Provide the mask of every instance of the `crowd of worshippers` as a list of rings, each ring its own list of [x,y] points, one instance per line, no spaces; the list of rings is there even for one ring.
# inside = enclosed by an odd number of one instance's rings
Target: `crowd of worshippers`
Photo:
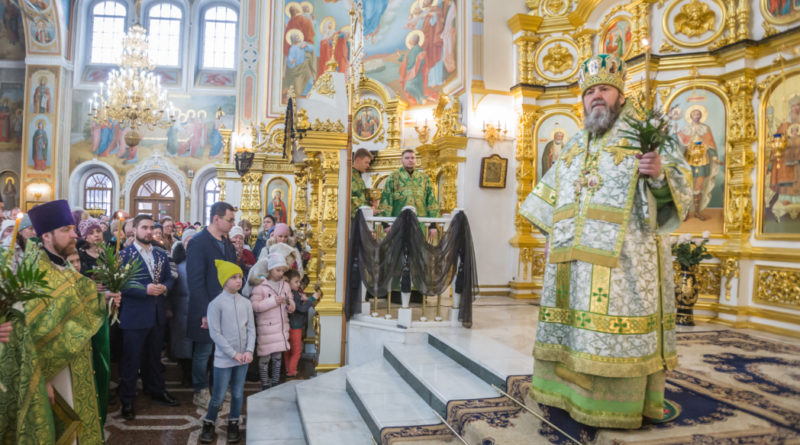
[[[249,220],[235,221],[235,207],[223,201],[211,205],[209,225],[184,224],[165,217],[156,222],[149,213],[131,217],[121,210],[111,222],[107,217],[94,218],[87,212],[79,209],[72,211],[70,221],[72,246],[42,247],[56,264],[92,279],[90,271],[97,266],[103,243],[120,248],[118,254],[124,263],[138,260],[144,273],[138,277],[141,287],[109,296],[119,303],[119,322],[108,327],[111,366],[107,382],[98,384],[98,394],[103,392],[99,386],[107,385],[106,397],[99,397],[98,406],[104,421],[109,401],[116,395],[120,401],[122,418],[135,420],[134,404],[138,379],[142,378],[142,393],[161,405],[176,406],[180,403],[165,389],[163,357],[177,363],[181,371],[181,386],[194,388],[193,404],[207,410],[200,439],[203,443],[216,440],[215,426],[218,412],[224,400],[230,400],[227,436],[229,442],[240,441],[239,424],[245,380],[260,382],[262,391],[297,377],[310,310],[322,299],[322,291],[306,292],[307,278],[303,272],[310,256],[302,235],[298,239],[291,227],[268,214],[263,217],[263,225],[255,237]],[[14,247],[16,258],[21,258],[27,243],[39,242],[35,208],[20,221],[16,241],[5,229],[13,226],[17,212],[11,212],[2,224],[0,243],[7,249]],[[58,202],[62,212],[70,212],[66,200],[47,203],[44,208]],[[0,326],[0,342],[8,327],[7,323]],[[106,290],[98,282],[98,292]]]

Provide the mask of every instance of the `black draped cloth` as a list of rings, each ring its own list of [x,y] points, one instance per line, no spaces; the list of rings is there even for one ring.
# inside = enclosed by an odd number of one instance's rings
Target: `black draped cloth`
[[[427,296],[442,294],[456,277],[455,292],[462,295],[460,304],[459,319],[464,327],[472,327],[472,302],[478,290],[477,270],[471,233],[466,215],[461,211],[454,216],[447,231],[438,245],[428,244],[415,214],[412,210],[404,210],[396,219],[387,236],[380,242],[374,239],[368,224],[359,209],[352,221],[349,241],[348,286],[345,298],[345,312],[347,320],[361,311],[361,283],[374,295],[383,296],[387,294],[391,284],[400,280],[402,291],[408,291],[412,288]]]

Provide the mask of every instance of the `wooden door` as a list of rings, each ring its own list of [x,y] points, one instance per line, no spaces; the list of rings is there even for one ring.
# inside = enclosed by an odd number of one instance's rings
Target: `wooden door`
[[[140,214],[148,214],[152,216],[154,220],[159,221],[166,216],[170,216],[175,221],[179,220],[180,212],[180,197],[177,187],[173,181],[164,175],[158,174],[149,174],[139,179],[134,185],[132,202],[133,206],[130,210],[131,217]]]

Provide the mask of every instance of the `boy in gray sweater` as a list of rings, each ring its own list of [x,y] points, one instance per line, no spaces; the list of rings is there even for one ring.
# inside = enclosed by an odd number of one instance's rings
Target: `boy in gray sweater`
[[[237,293],[242,284],[243,274],[241,268],[235,264],[221,260],[215,260],[219,280],[224,289],[208,306],[207,317],[210,336],[215,345],[213,390],[206,416],[203,420],[203,427],[200,439],[201,443],[210,443],[216,440],[215,426],[218,412],[229,384],[231,396],[227,433],[227,442],[238,443],[241,439],[239,428],[239,418],[243,401],[243,394],[248,364],[252,361],[256,335],[254,317],[250,301]]]

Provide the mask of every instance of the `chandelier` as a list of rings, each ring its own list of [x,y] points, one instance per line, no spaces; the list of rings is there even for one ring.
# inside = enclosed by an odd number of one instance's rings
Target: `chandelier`
[[[136,129],[143,127],[151,130],[157,127],[166,129],[175,123],[175,112],[172,104],[167,101],[166,91],[162,89],[160,76],[153,73],[153,66],[149,54],[150,44],[146,29],[137,23],[130,28],[123,39],[123,50],[119,68],[109,73],[106,85],[101,82],[99,96],[96,92],[89,101],[90,109],[89,115],[95,123],[107,123],[114,120],[121,126],[130,125],[130,130],[125,137],[125,143],[134,148],[142,140]]]

